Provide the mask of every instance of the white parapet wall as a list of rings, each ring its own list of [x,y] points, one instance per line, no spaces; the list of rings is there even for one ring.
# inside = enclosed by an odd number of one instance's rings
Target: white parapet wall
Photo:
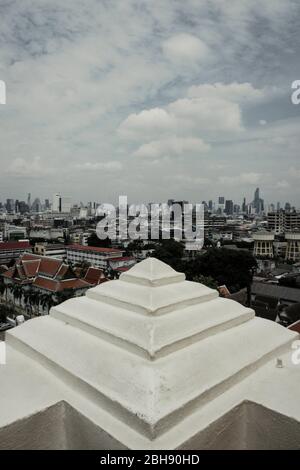
[[[255,317],[254,312],[231,300],[220,298],[217,292],[203,285],[185,280],[185,276],[154,258],[148,258],[120,276],[120,280],[110,281],[89,290],[84,297],[71,299],[51,309],[50,316],[33,319],[6,333],[7,363],[0,368],[0,448],[88,448],[103,449],[252,448],[291,448],[300,443],[300,405],[298,395],[300,380],[300,366],[292,362],[293,346],[298,335],[272,322]],[[49,422],[48,439],[42,439],[40,431]],[[279,437],[282,433],[289,437],[281,441]],[[277,367],[279,358],[283,367]],[[78,430],[74,435],[74,422]],[[20,440],[21,434],[27,436]]]

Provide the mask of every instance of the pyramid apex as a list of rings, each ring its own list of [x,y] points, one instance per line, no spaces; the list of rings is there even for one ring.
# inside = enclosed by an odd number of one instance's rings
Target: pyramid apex
[[[132,282],[140,284],[161,285],[177,282],[181,282],[185,280],[185,276],[184,273],[179,273],[165,263],[153,257],[150,257],[142,261],[137,264],[127,272],[122,274],[119,279],[126,282]]]

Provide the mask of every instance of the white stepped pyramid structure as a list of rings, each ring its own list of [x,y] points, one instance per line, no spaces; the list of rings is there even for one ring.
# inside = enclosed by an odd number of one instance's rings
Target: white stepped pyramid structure
[[[255,317],[253,310],[243,307],[237,302],[219,297],[217,292],[203,285],[185,280],[185,276],[154,258],[148,258],[120,276],[119,280],[110,281],[87,291],[84,297],[71,299],[51,309],[50,315],[34,319],[6,333],[7,363],[0,366],[0,448],[17,449],[142,449],[300,448],[300,366],[292,362],[292,356],[298,335],[272,322]]]

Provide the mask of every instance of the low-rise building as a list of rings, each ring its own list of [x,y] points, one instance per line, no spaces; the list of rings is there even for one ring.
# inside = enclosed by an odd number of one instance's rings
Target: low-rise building
[[[274,250],[273,246],[274,240],[275,237],[273,233],[260,231],[262,232],[253,233],[254,245],[254,249],[253,253],[255,257],[262,257],[273,258],[274,254]]]
[[[0,265],[2,264],[6,264],[16,259],[25,252],[32,252],[32,247],[27,239],[22,241],[6,242],[0,242]]]
[[[6,302],[10,300],[20,309],[24,309],[24,313],[26,313],[30,316],[48,313],[50,303],[55,303],[59,301],[60,294],[67,291],[71,297],[81,295],[88,289],[105,281],[106,279],[103,272],[99,269],[94,269],[92,272],[88,270],[83,278],[79,278],[72,267],[62,261],[62,260],[25,253],[16,261],[15,265],[1,274],[6,288]],[[37,292],[40,294],[53,294],[51,302],[43,302],[40,298],[32,313],[32,304],[34,295],[29,295],[30,288],[32,292]],[[16,291],[13,286],[20,286],[24,290],[18,292],[18,302],[15,302],[16,298]]]
[[[287,243],[285,256],[286,260],[297,262],[300,261],[300,232],[291,232],[285,234],[286,243]]]
[[[114,258],[118,258],[122,257],[124,252],[121,250],[113,248],[108,248],[87,246],[77,245],[67,245],[66,247],[67,261],[75,264],[79,264],[86,261],[90,266],[105,269],[109,266],[109,262],[111,262]]]
[[[36,243],[34,247],[34,253],[41,256],[52,257],[59,259],[63,259],[66,255],[66,250],[65,245],[61,244]]]

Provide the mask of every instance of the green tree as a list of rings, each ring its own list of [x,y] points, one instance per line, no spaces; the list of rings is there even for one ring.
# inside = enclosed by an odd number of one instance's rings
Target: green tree
[[[97,232],[93,232],[88,239],[88,246],[100,247],[109,248],[113,245],[112,244],[111,239],[107,238],[103,240],[99,239],[96,233]]]
[[[48,314],[51,308],[51,307],[55,305],[55,301],[54,296],[52,292],[48,292],[50,293],[45,293],[41,295],[40,302],[41,305],[43,309],[46,309]]]
[[[198,282],[206,286],[216,290],[218,287],[218,285],[216,281],[210,276],[197,275],[195,276],[194,276],[192,280],[195,282]]]
[[[182,259],[184,251],[184,246],[182,242],[175,241],[173,238],[169,240],[161,240],[157,243],[154,251],[151,256],[160,260],[166,263],[175,269],[180,270],[182,266]]]
[[[199,275],[212,277],[216,282],[218,286],[225,284],[230,291],[231,292],[236,292],[246,286],[250,293],[250,287],[253,277],[254,270],[256,266],[256,261],[250,252],[238,250],[236,251],[223,248],[219,249],[211,248],[205,253],[190,261],[184,266],[184,270],[189,280],[193,280],[194,277]]]

